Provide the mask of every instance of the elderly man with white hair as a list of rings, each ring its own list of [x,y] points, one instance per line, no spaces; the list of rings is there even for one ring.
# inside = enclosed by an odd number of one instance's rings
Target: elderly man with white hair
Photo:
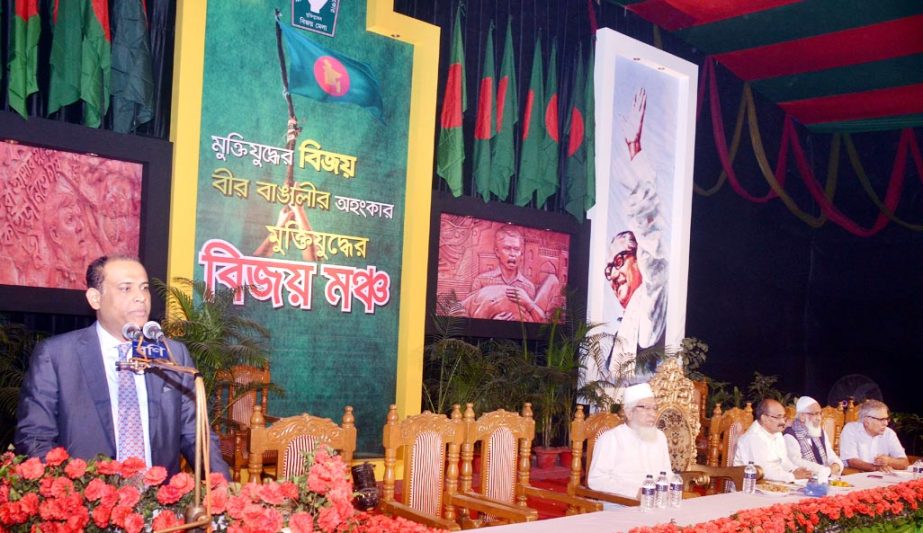
[[[657,407],[653,392],[649,384],[643,383],[627,387],[624,392],[623,401],[623,412],[627,422],[605,432],[597,439],[587,479],[589,488],[612,493],[637,500],[646,475],[652,474],[656,477],[660,471],[668,472],[672,471],[666,436],[655,426]]]
[[[845,425],[840,437],[840,449],[842,458],[852,468],[864,471],[880,471],[887,472],[906,469],[909,464],[905,451],[894,430],[888,427],[890,418],[887,405],[878,400],[868,399],[859,406],[859,420]]]
[[[843,462],[834,451],[831,438],[822,427],[822,412],[820,404],[810,396],[802,396],[796,403],[796,416],[791,426],[783,431],[783,435],[789,459],[796,465],[810,470],[820,477],[826,477],[830,474],[837,475],[841,473],[843,468]]]

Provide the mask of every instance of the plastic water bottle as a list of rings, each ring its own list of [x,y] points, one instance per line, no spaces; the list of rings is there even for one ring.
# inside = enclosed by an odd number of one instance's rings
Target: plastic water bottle
[[[642,486],[641,493],[641,499],[640,508],[642,512],[651,512],[655,509],[656,489],[656,485],[652,475],[648,474]]]
[[[682,477],[678,473],[674,473],[670,482],[669,503],[671,508],[679,508],[681,504],[683,496],[683,489],[684,485]]]
[[[755,492],[757,474],[757,470],[752,461],[749,461],[744,470],[743,491],[744,493],[751,494]]]
[[[667,507],[669,496],[669,481],[665,471],[661,471],[656,481],[656,507],[661,509]]]
[[[918,459],[911,467],[911,471],[914,479],[918,479],[923,478],[923,460]]]

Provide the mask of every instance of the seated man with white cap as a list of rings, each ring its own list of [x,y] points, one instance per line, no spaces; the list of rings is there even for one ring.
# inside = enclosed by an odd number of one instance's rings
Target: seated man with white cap
[[[627,422],[601,434],[596,442],[590,467],[587,478],[588,488],[612,493],[634,499],[640,499],[640,490],[646,476],[651,473],[656,478],[660,471],[668,472],[672,471],[666,437],[663,432],[656,427],[657,406],[652,389],[646,382],[625,388],[623,400],[623,413]]]
[[[812,473],[809,469],[798,466],[789,459],[782,432],[785,427],[785,409],[777,400],[765,399],[758,404],[755,414],[756,419],[740,439],[737,444],[733,462],[734,466],[746,465],[750,462],[763,468],[765,480],[791,482],[797,479],[807,479]]]
[[[801,396],[796,403],[796,416],[791,426],[783,431],[784,438],[789,459],[796,465],[810,470],[821,478],[825,477],[827,473],[826,468],[834,475],[838,475],[843,470],[843,462],[834,451],[831,438],[822,427],[821,417],[822,413],[820,403],[808,396]]]

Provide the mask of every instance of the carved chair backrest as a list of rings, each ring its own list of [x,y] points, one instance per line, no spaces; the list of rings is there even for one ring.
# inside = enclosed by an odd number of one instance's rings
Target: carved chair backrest
[[[707,464],[711,466],[732,466],[735,451],[738,440],[754,421],[752,407],[748,401],[744,409],[732,408],[725,411],[721,410],[720,404],[716,406],[710,421],[708,457]]]
[[[851,397],[848,401],[845,411],[844,419],[844,423],[854,422],[859,420],[858,407],[855,402]]]
[[[604,412],[593,413],[588,417],[584,417],[583,406],[578,405],[574,419],[571,424],[570,436],[572,452],[571,472],[567,491],[572,494],[578,485],[585,485],[587,473],[589,469],[596,441],[602,433],[623,423],[625,419],[619,414]]]
[[[832,441],[831,445],[836,453],[839,454],[839,443],[840,435],[845,423],[845,416],[843,408],[828,406],[821,409],[821,424],[823,429]]]
[[[244,428],[249,426],[254,406],[261,405],[264,416],[267,412],[268,404],[268,388],[271,381],[271,375],[269,367],[259,368],[247,365],[237,365],[228,370],[220,371],[216,377],[220,385],[217,391],[219,405],[226,405],[228,409],[225,415],[239,426]]]
[[[454,405],[451,418],[427,411],[398,421],[396,406],[391,404],[383,432],[383,443],[385,451],[385,469],[382,499],[386,501],[394,501],[397,457],[402,450],[404,462],[402,499],[404,504],[415,510],[448,519],[454,519],[454,508],[443,508],[444,494],[456,494],[458,487],[460,446],[464,443],[465,429],[459,406]]]
[[[479,443],[481,452],[480,494],[489,498],[507,503],[517,503],[523,506],[527,505],[525,491],[517,491],[517,484],[529,485],[531,445],[535,432],[535,426],[530,403],[526,403],[522,414],[506,411],[502,409],[483,414],[475,419],[472,404],[468,404],[463,417],[465,425],[465,440],[461,452],[461,492],[471,492],[473,452],[475,445]]]
[[[356,447],[356,430],[352,406],[345,407],[341,426],[329,419],[303,414],[280,419],[266,428],[261,406],[255,406],[253,415],[250,422],[250,449],[248,469],[252,479],[260,481],[264,453],[268,451],[276,451],[279,458],[277,474],[278,480],[305,474],[305,454],[314,450],[319,446],[325,445],[338,451],[344,462],[349,465]]]
[[[680,359],[672,356],[661,363],[650,382],[657,404],[657,427],[663,431],[666,436],[671,459],[671,464],[674,471],[687,471],[696,461],[697,452],[695,442],[700,429],[699,406],[696,400],[695,387],[693,381],[685,377]]]

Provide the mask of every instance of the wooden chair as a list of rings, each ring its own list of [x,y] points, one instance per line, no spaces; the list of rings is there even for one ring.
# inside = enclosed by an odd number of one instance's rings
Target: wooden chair
[[[527,498],[543,499],[567,505],[567,515],[602,510],[602,504],[562,493],[533,487],[529,481],[531,465],[530,459],[531,445],[535,432],[535,425],[530,403],[525,403],[522,414],[500,410],[487,413],[476,419],[472,404],[468,403],[463,418],[465,425],[465,441],[461,449],[461,493],[472,493],[473,452],[476,444],[480,445],[482,464],[480,476],[480,495],[501,503],[518,505],[533,512],[537,518],[537,511],[527,508]],[[486,525],[493,522],[487,515],[473,525]],[[462,525],[466,525],[467,518],[463,516]]]
[[[851,397],[847,404],[844,415],[844,423],[854,422],[859,420],[858,407],[855,402]]]
[[[241,469],[248,465],[249,440],[248,430],[255,405],[262,407],[263,417],[273,419],[267,415],[268,395],[271,378],[269,367],[259,368],[246,365],[237,365],[228,370],[220,371],[217,376],[217,405],[222,405],[222,416],[216,428],[222,456],[229,466],[232,474],[233,480],[239,482]],[[270,455],[264,458],[264,464],[275,464],[275,457]]]
[[[356,447],[356,430],[352,406],[345,407],[341,426],[329,419],[303,414],[279,419],[269,427],[266,427],[261,405],[255,407],[250,423],[250,439],[248,471],[251,480],[261,483],[264,472],[263,457],[268,452],[274,452],[279,459],[276,466],[275,479],[285,479],[304,474],[305,470],[305,455],[323,444],[338,451],[344,462],[349,465]]]
[[[754,421],[751,403],[747,402],[745,408],[732,408],[722,412],[720,404],[716,405],[712,417],[709,432],[709,452],[707,465],[712,466],[732,466],[737,443],[739,439]]]
[[[845,415],[844,410],[838,407],[828,406],[821,409],[821,427],[833,441],[831,444],[835,452],[839,455],[839,446],[840,434],[845,424]]]
[[[603,412],[594,413],[585,419],[582,406],[578,404],[574,419],[571,425],[570,435],[572,454],[571,470],[567,489],[567,493],[572,496],[593,499],[628,506],[638,506],[640,501],[601,491],[590,489],[586,484],[587,473],[589,470],[596,441],[601,434],[623,423],[624,419],[618,414]]]
[[[729,470],[725,479],[733,481],[736,490],[742,490],[743,467],[733,467],[733,461],[737,443],[739,439],[754,421],[751,403],[747,402],[745,409],[733,408],[722,412],[720,404],[716,406],[711,419],[711,426],[709,430],[709,445],[707,466],[713,468],[727,468],[740,470]],[[721,483],[720,491],[725,491],[729,489],[727,483]]]
[[[433,527],[460,531],[455,508],[463,509],[468,517],[471,511],[488,514],[500,520],[522,522],[535,520],[535,514],[519,507],[497,503],[472,494],[463,494],[458,492],[460,446],[465,442],[465,428],[460,408],[457,404],[453,408],[451,418],[426,411],[399,421],[395,404],[390,406],[383,432],[383,442],[385,450],[385,469],[380,510],[386,514],[400,516]],[[395,501],[396,460],[401,451],[404,459],[402,501]]]

